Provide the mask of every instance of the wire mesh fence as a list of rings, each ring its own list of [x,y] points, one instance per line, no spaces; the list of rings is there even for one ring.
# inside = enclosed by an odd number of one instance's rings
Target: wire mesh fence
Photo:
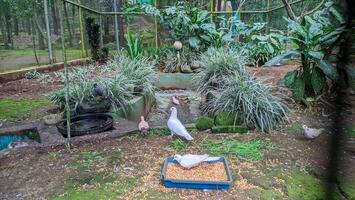
[[[134,6],[140,3],[152,4],[158,8],[163,8],[176,4],[174,0],[112,0],[17,0],[13,1],[1,0],[0,11],[0,73],[6,72],[38,65],[49,64],[62,61],[62,54],[59,21],[59,11],[63,16],[64,32],[66,51],[68,60],[83,58],[90,56],[89,40],[85,22],[88,17],[92,17],[100,26],[100,44],[109,50],[110,54],[114,54],[117,48],[117,41],[123,46],[125,42],[124,35],[128,32],[138,33],[144,38],[143,47],[153,47],[163,44],[168,35],[167,31],[161,28],[153,16],[146,15],[139,10],[135,10]],[[281,0],[250,0],[246,1],[240,0],[196,0],[189,3],[198,8],[208,10],[215,20],[222,16],[227,18],[238,14],[239,18],[246,23],[265,22],[267,29],[286,29],[286,25],[282,17],[287,15]],[[297,13],[311,9],[319,2],[315,0],[294,0],[289,1]]]

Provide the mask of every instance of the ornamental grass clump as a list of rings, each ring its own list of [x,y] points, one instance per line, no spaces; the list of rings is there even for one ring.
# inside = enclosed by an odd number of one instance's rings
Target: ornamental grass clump
[[[210,93],[214,93],[215,90],[223,86],[227,80],[236,73],[239,74],[246,74],[245,64],[246,66],[246,57],[239,51],[235,51],[235,49],[230,47],[220,48],[213,48],[215,47],[209,49],[204,53],[201,54],[199,59],[201,68],[199,72],[195,75],[194,75],[193,79],[196,84],[198,92],[202,95],[206,95]]]
[[[155,88],[154,86],[154,82],[157,81],[157,76],[154,69],[155,67],[155,62],[148,59],[147,57],[139,56],[132,60],[126,55],[121,51],[115,58],[112,64],[117,68],[118,72],[123,75],[129,80],[133,81],[134,88],[136,93],[141,93],[148,92],[152,94]]]
[[[97,80],[87,79],[89,78],[83,79],[79,82],[70,85],[69,90],[69,101],[70,107],[76,110],[85,103],[92,102],[97,102],[97,95],[94,93],[93,88],[94,83],[97,83],[103,91],[107,96],[107,100],[109,101],[111,106],[114,111],[118,111],[121,107],[125,111],[128,107],[128,101],[132,98],[132,94],[128,87],[132,84],[124,75],[119,74],[116,77]],[[62,108],[64,108],[65,102],[65,87],[63,89],[55,92],[49,95],[50,100]]]
[[[272,129],[279,123],[287,120],[287,107],[280,101],[278,97],[273,96],[270,92],[270,86],[263,84],[258,78],[246,73],[241,74],[237,72],[233,77],[229,79],[220,87],[216,89],[216,96],[204,105],[204,111],[208,113],[230,112],[235,114],[235,121],[240,121],[247,126],[254,127],[264,132],[268,132]]]

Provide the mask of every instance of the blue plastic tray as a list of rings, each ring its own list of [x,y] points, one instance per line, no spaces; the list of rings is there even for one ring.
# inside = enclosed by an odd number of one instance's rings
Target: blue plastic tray
[[[169,157],[165,159],[161,175],[161,179],[163,182],[165,187],[170,188],[185,188],[194,189],[223,190],[227,190],[231,187],[232,183],[232,177],[229,169],[228,166],[227,160],[223,157],[216,161],[210,162],[207,163],[222,162],[223,162],[226,172],[228,179],[227,181],[197,181],[185,180],[171,179],[165,178],[166,176],[166,172],[168,163],[177,163],[179,162],[173,160],[173,157]]]

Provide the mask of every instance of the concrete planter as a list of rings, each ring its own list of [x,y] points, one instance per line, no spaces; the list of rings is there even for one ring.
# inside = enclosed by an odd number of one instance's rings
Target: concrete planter
[[[156,87],[159,88],[167,88],[186,89],[193,89],[193,82],[192,80],[193,74],[175,73],[160,73],[159,76],[158,82],[156,83]]]
[[[154,95],[147,93],[145,95],[136,97],[133,99],[129,101],[129,105],[127,109],[125,111],[122,109],[118,112],[117,113],[113,113],[114,116],[121,117],[127,119],[131,121],[138,121],[140,120],[140,116],[145,116],[149,113],[155,102],[155,100]]]

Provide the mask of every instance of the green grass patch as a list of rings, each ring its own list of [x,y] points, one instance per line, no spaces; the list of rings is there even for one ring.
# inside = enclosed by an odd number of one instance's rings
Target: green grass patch
[[[58,200],[65,199],[85,200],[88,199],[116,199],[135,187],[137,183],[137,178],[120,176],[112,171],[114,165],[121,160],[121,153],[113,151],[85,151],[73,156],[72,162],[69,162],[69,168],[71,171],[67,178],[60,187],[64,188],[64,192],[60,195],[56,194],[51,197]],[[57,154],[53,154],[53,158],[57,158]]]
[[[268,143],[260,140],[242,141],[231,139],[219,140],[205,139],[202,143],[202,148],[206,150],[209,153],[213,155],[229,155],[227,154],[235,155],[242,158],[259,160],[263,158],[263,149],[267,149],[269,145]]]
[[[137,199],[154,200],[179,200],[179,197],[173,194],[162,192],[157,191],[153,191],[151,190],[142,195],[138,197],[137,198]]]
[[[33,49],[29,48],[25,48],[27,49],[20,49],[10,50],[0,49],[0,55],[1,57],[12,56],[34,56],[34,52]],[[66,51],[68,59],[82,58],[81,57],[81,50],[77,49],[66,49]],[[37,56],[46,56],[48,55],[48,51],[46,50],[36,50]],[[60,56],[62,51],[60,50],[62,49],[57,49],[55,52],[56,56]]]
[[[30,114],[30,116],[36,116],[36,113],[32,111],[34,111],[41,107],[47,106],[51,104],[51,102],[47,99],[18,99],[6,98],[4,99],[0,99],[0,119],[12,120],[25,118],[24,117],[24,115]]]
[[[354,176],[352,177],[347,177],[339,178],[339,184],[341,189],[345,194],[348,199],[355,200],[355,178]]]
[[[188,145],[188,143],[180,139],[176,139],[178,140],[174,140],[169,146],[165,147],[165,150],[169,151],[176,150],[177,152],[181,152],[187,149]]]
[[[116,181],[112,182],[108,182],[97,184],[98,186],[95,187],[90,189],[74,188],[75,187],[68,188],[68,190],[63,194],[54,198],[54,200],[64,200],[68,199],[75,200],[93,200],[91,199],[106,200],[117,199],[118,197],[126,194],[127,192],[135,187],[138,181],[134,178],[124,178],[122,179],[117,179]]]
[[[303,134],[303,129],[301,124],[292,124],[288,126],[284,129],[284,131],[285,133],[290,134],[300,135]]]
[[[326,192],[324,183],[315,177],[309,174],[304,173],[299,171],[293,171],[290,176],[289,175],[286,179],[286,185],[287,193],[290,199],[297,200],[306,200],[323,199],[327,199],[327,194]],[[334,199],[340,199],[339,194],[335,193],[334,195]]]

